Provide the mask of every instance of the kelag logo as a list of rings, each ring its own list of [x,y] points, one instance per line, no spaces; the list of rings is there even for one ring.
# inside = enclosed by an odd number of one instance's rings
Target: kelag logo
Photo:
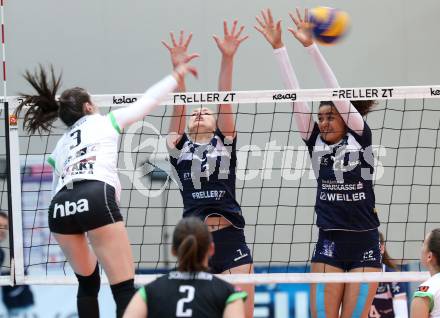
[[[119,105],[120,104],[128,104],[133,103],[138,100],[137,99],[136,97],[131,98],[124,95],[120,96],[113,96],[113,104]]]
[[[296,93],[288,93],[284,94],[280,93],[278,94],[274,94],[273,96],[273,100],[289,100],[294,101],[298,98],[297,97]]]
[[[440,94],[440,89],[436,89],[430,88],[431,97],[432,96],[439,96]]]

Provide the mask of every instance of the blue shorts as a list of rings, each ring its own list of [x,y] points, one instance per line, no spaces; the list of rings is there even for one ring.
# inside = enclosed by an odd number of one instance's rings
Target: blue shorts
[[[241,265],[252,264],[253,262],[250,250],[246,243],[243,229],[238,229],[232,226],[231,226],[211,232],[215,246],[215,253],[209,261],[209,266],[211,273],[218,274],[227,271],[227,270]]]
[[[332,230],[326,231],[319,229],[319,237],[313,253],[312,262],[317,263],[322,263],[337,267],[345,271],[349,271],[356,268],[369,267],[378,268],[382,268],[382,257],[380,251],[380,247],[379,234],[377,229],[369,231],[361,232],[342,231]]]

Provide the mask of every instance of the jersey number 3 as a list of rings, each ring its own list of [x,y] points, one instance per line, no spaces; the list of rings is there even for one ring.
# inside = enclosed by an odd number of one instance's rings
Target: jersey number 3
[[[75,139],[75,144],[72,145],[71,144],[70,149],[72,149],[78,146],[81,142],[81,129],[80,131],[79,129],[74,131],[70,134],[70,138],[71,137]]]
[[[176,317],[192,317],[192,309],[184,309],[185,304],[192,302],[194,298],[195,294],[195,289],[193,286],[187,285],[183,285],[179,287],[179,292],[185,295],[184,296],[184,297],[180,299],[177,303],[176,312]]]

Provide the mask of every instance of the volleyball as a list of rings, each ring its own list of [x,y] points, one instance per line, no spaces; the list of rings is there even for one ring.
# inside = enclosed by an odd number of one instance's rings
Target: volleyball
[[[329,7],[317,7],[310,10],[310,21],[313,25],[313,34],[317,42],[324,45],[332,45],[336,43],[345,36],[349,28],[349,15],[344,11],[336,9]]]

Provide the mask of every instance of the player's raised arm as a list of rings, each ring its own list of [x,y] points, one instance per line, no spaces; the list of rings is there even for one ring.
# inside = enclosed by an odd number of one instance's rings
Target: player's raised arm
[[[256,19],[258,25],[255,26],[255,29],[262,34],[274,50],[274,54],[281,73],[284,86],[287,89],[300,89],[299,83],[286,49],[282,40],[282,35],[281,20],[275,22],[270,9],[261,11],[261,16],[257,16]],[[306,102],[293,102],[293,108],[295,120],[302,138],[308,140],[313,129],[314,123],[310,109]]]
[[[170,32],[170,38],[171,42],[162,41],[163,44],[169,52],[173,69],[176,69],[181,64],[200,56],[196,53],[188,54],[188,48],[192,39],[192,32],[185,38],[185,33],[182,29],[177,40],[173,32]],[[186,125],[186,105],[174,105],[167,138],[169,146],[174,147],[180,140],[185,131]],[[185,92],[186,88],[185,81],[183,80],[178,83],[176,92]]]
[[[305,9],[304,16],[301,15],[300,11],[296,8],[296,15],[290,12],[289,14],[296,28],[288,28],[289,32],[306,48],[309,53],[325,83],[326,87],[331,88],[336,88],[340,87],[335,75],[320,51],[313,39],[312,34],[312,30],[313,26],[310,22],[309,18],[308,9]],[[358,111],[349,101],[344,100],[342,101],[334,101],[333,103],[347,126],[361,136],[364,126],[364,121],[361,114]]]
[[[230,31],[226,21],[223,22],[224,34],[223,39],[215,35],[213,37],[222,55],[218,89],[221,91],[232,91],[233,63],[235,54],[241,43],[249,37],[242,35],[245,26],[242,26],[237,30],[238,22],[236,19],[232,24],[232,28]],[[217,125],[218,129],[226,136],[234,138],[236,134],[235,127],[235,121],[231,104],[219,104],[218,108]]]
[[[130,106],[112,111],[115,120],[121,130],[133,123],[142,119],[147,115],[152,112],[169,93],[173,92],[176,87],[184,80],[186,74],[190,73],[196,77],[197,76],[197,72],[196,68],[186,63],[191,59],[187,59],[186,61],[175,68],[172,74],[166,77],[148,89],[143,95],[143,96]]]

